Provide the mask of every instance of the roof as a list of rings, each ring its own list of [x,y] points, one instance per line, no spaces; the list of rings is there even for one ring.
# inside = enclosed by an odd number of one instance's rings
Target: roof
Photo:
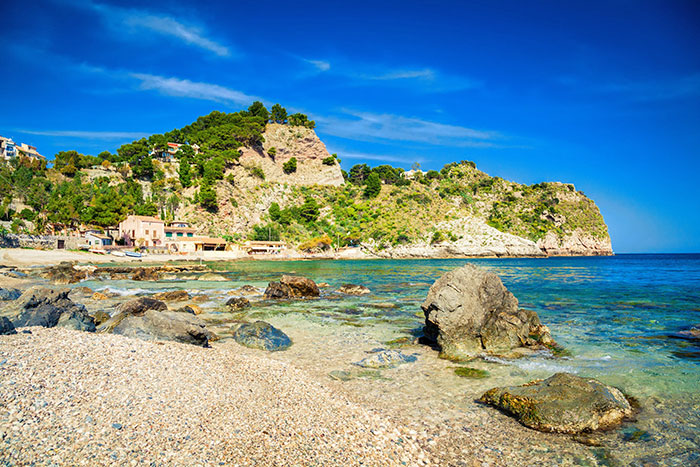
[[[190,227],[177,227],[167,226],[163,229],[167,232],[176,232],[180,231],[187,232],[193,232],[197,229]]]
[[[184,241],[198,243],[223,244],[225,244],[228,242],[222,238],[210,237],[181,237],[176,239],[179,241]]]
[[[94,233],[90,232],[86,233],[86,237],[87,236],[89,235],[100,239],[107,240],[111,240],[111,237],[101,234]]]
[[[152,216],[147,216],[131,215],[127,217],[127,221],[129,218],[148,222],[154,222],[163,223],[165,222]]]
[[[248,246],[285,246],[287,242],[277,241],[251,241],[247,242]]]

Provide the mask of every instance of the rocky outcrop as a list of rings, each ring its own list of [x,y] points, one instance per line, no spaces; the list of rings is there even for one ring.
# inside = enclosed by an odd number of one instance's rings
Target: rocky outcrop
[[[555,233],[550,231],[542,238],[537,243],[538,248],[548,255],[553,256],[608,256],[613,254],[610,237],[597,237],[590,235],[585,232],[577,229],[576,231],[562,238]]]
[[[158,311],[167,310],[167,305],[162,301],[146,297],[139,297],[139,298],[128,301],[121,304],[118,309],[119,313],[134,314],[141,314],[148,310],[154,310]]]
[[[6,335],[17,334],[17,332],[14,326],[10,320],[6,317],[2,316],[1,318],[0,316],[0,335]]]
[[[338,292],[343,294],[350,295],[361,295],[370,294],[371,290],[365,286],[352,284],[343,284],[338,290]]]
[[[279,282],[270,282],[265,292],[264,297],[268,299],[311,298],[320,296],[319,288],[313,280],[301,276],[283,275]]]
[[[21,296],[21,291],[17,289],[13,288],[0,288],[0,301],[10,301],[15,300]]]
[[[214,338],[214,334],[208,330],[204,322],[189,313],[184,313],[164,311],[157,311],[152,309],[137,315],[131,314],[123,317],[117,325],[112,329],[112,333],[148,341],[157,341],[161,340],[172,341],[208,347],[209,341]]]
[[[247,347],[270,351],[278,351],[285,350],[292,345],[291,339],[282,331],[263,321],[257,321],[253,323],[245,323],[239,326],[233,336],[234,340],[238,343]]]
[[[236,311],[251,307],[250,301],[248,299],[241,297],[233,297],[226,301],[226,306],[232,311]]]
[[[467,359],[482,354],[514,356],[523,348],[541,348],[555,345],[546,326],[542,325],[535,311],[518,309],[518,300],[505,287],[498,276],[481,268],[469,264],[444,274],[432,285],[422,307],[425,317],[425,338],[439,346],[443,357],[453,359]]]
[[[73,262],[64,261],[56,265],[47,267],[42,271],[41,276],[47,279],[56,285],[64,285],[78,282],[85,279],[89,276],[89,270],[75,268],[75,263]]]
[[[188,300],[190,297],[187,291],[183,290],[175,290],[173,291],[167,291],[154,294],[153,297],[154,299],[164,301],[181,301]]]
[[[58,326],[91,332],[95,331],[94,319],[89,316],[84,306],[73,302],[69,297],[70,289],[66,289],[58,291],[41,287],[32,287],[23,293],[20,297],[4,309],[5,313],[12,316],[11,321],[15,327],[42,326],[48,328]]]
[[[633,408],[620,390],[602,383],[594,379],[584,378],[566,373],[558,373],[543,381],[536,381],[520,386],[494,388],[482,395],[479,401],[496,407],[515,417],[524,425],[540,431],[573,434],[592,431],[612,429],[620,425],[625,418],[633,414]]]

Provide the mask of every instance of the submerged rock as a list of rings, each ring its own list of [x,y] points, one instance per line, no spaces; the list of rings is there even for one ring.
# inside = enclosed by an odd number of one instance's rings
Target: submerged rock
[[[11,321],[15,327],[43,326],[48,328],[57,326],[92,332],[96,331],[93,318],[89,316],[84,306],[73,302],[69,297],[70,289],[64,289],[58,291],[35,286],[26,291],[4,311],[15,316]]]
[[[232,297],[226,302],[226,306],[233,311],[236,311],[251,307],[251,303],[248,299],[241,297]]]
[[[236,342],[247,347],[271,351],[278,351],[285,350],[292,345],[291,339],[282,331],[263,321],[257,321],[253,323],[245,323],[239,326],[234,333],[233,337]]]
[[[245,285],[229,293],[232,293],[230,294],[243,295],[261,295],[261,292],[255,287],[251,285]]]
[[[10,320],[6,317],[2,316],[4,317],[0,317],[0,335],[4,335],[17,334],[17,332],[14,326]]]
[[[173,291],[167,291],[154,294],[153,297],[154,299],[164,301],[181,301],[188,300],[190,297],[187,291],[183,290],[175,290]]]
[[[106,294],[99,292],[94,292],[91,297],[92,300],[100,301],[101,300],[105,300],[109,298]]]
[[[386,368],[392,368],[401,364],[414,362],[418,359],[413,355],[409,355],[397,350],[388,350],[378,349],[370,356],[365,358],[358,362],[353,362],[353,365],[359,366],[365,368],[371,368],[375,369]]]
[[[680,335],[685,338],[694,339],[700,339],[700,324],[697,325],[692,327],[688,330],[684,330],[679,332]]]
[[[0,301],[8,301],[15,300],[20,297],[22,293],[20,290],[13,288],[0,288]]]
[[[150,309],[139,315],[132,314],[123,316],[118,324],[112,328],[112,333],[149,341],[166,340],[208,347],[209,341],[214,339],[214,334],[208,330],[205,323],[191,314],[166,311],[158,311]]]
[[[175,310],[173,311],[180,313],[188,313],[194,315],[198,314],[194,308],[192,306],[186,305]]]
[[[348,295],[361,295],[370,294],[371,290],[365,286],[352,284],[343,284],[338,290],[338,292]]]
[[[513,355],[515,350],[525,348],[540,348],[556,346],[546,326],[542,325],[535,311],[518,309],[518,300],[505,287],[498,276],[481,268],[469,264],[463,267],[446,273],[431,286],[427,297],[421,307],[425,317],[424,333],[427,340],[437,343],[441,349],[441,356],[451,359],[469,358],[484,353],[496,355]]]
[[[279,299],[298,298],[318,297],[320,294],[319,288],[313,280],[300,276],[283,275],[279,282],[270,282],[264,294],[265,298]]]
[[[227,281],[229,280],[225,277],[219,274],[211,273],[207,273],[203,274],[197,278],[198,280],[207,281]]]
[[[481,395],[479,401],[496,407],[514,416],[524,425],[540,431],[573,434],[592,431],[612,429],[620,425],[625,418],[633,414],[633,408],[620,390],[602,383],[594,379],[584,378],[567,373],[558,373],[545,380],[532,382],[521,386],[494,388]]]

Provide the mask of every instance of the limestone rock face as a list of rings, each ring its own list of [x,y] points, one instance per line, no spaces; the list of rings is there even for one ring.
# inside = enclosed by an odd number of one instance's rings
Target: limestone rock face
[[[432,285],[422,307],[425,317],[425,337],[439,345],[443,356],[449,358],[470,358],[480,354],[508,355],[515,349],[526,347],[538,348],[542,345],[554,345],[547,327],[542,325],[535,311],[519,309],[517,299],[505,287],[498,276],[481,268],[469,264],[445,274]]]
[[[235,332],[233,337],[236,342],[247,347],[270,351],[278,351],[285,350],[293,344],[290,338],[282,331],[263,321],[256,321],[256,322],[242,324]]]
[[[150,309],[139,315],[132,314],[123,317],[117,325],[113,328],[112,333],[149,341],[164,340],[185,343],[207,347],[209,342],[215,337],[206,327],[205,323],[198,318],[188,313],[164,311],[157,311]]]
[[[294,185],[326,185],[339,186],[343,184],[344,180],[339,164],[327,165],[322,161],[330,156],[325,145],[318,137],[314,130],[303,127],[277,124],[268,124],[263,135],[264,140],[262,153],[250,148],[242,148],[240,161],[245,166],[258,166],[262,168],[265,174],[266,180]],[[297,158],[297,171],[291,174],[285,174],[282,165],[293,157]],[[270,156],[269,151],[275,147],[275,156]]]
[[[320,294],[319,288],[313,280],[301,276],[283,275],[279,282],[270,282],[265,292],[265,298],[281,299],[318,297]]]
[[[491,389],[481,396],[480,401],[499,408],[514,416],[524,425],[540,431],[573,434],[591,431],[612,429],[620,425],[623,420],[633,414],[633,410],[628,401],[620,390],[593,379],[584,378],[567,373],[558,373],[545,380],[526,384],[522,386],[505,387]]]
[[[597,238],[578,230],[561,239],[553,232],[549,232],[537,242],[537,246],[547,254],[554,256],[576,256],[580,255],[605,256],[614,254],[609,236],[604,238]]]
[[[14,327],[35,326],[51,327],[59,326],[71,329],[95,332],[95,327],[93,318],[89,316],[84,306],[73,302],[69,297],[70,289],[58,290],[58,291],[41,287],[32,287],[26,291],[6,308],[5,313],[16,315],[12,320]]]

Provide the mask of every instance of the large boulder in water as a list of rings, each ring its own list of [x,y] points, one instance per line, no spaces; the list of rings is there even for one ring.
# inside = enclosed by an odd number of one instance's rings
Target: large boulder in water
[[[558,373],[545,380],[532,382],[521,386],[494,388],[482,395],[479,401],[496,407],[514,416],[524,425],[540,431],[573,434],[592,431],[612,429],[620,425],[625,418],[633,415],[633,408],[620,390],[602,383],[594,379],[584,378],[567,373]]]
[[[265,298],[281,299],[296,298],[318,297],[320,294],[319,288],[313,280],[301,276],[283,275],[279,282],[270,282],[265,292]]]
[[[233,297],[227,300],[226,305],[231,311],[236,311],[251,307],[251,304],[249,300],[243,297]]]
[[[555,345],[546,326],[542,325],[536,313],[530,310],[519,309],[517,299],[505,287],[498,276],[481,268],[470,264],[446,273],[431,286],[427,297],[421,307],[425,316],[424,338],[440,345],[442,357],[458,359],[469,358],[480,354],[505,355],[513,355],[513,349],[551,347]]]
[[[270,351],[276,351],[285,350],[292,345],[291,339],[282,331],[263,321],[257,321],[253,323],[245,323],[239,326],[233,336],[236,342],[247,347]]]
[[[112,333],[149,341],[165,340],[191,344],[208,347],[209,340],[214,339],[214,334],[206,328],[205,322],[188,313],[151,310],[138,314],[130,314],[122,317],[112,329]]]
[[[15,327],[41,326],[49,328],[57,326],[92,332],[96,331],[93,318],[89,316],[84,306],[73,302],[69,297],[70,289],[54,290],[41,287],[32,287],[23,293],[20,297],[5,308],[5,313],[15,316],[11,320]]]
[[[141,314],[148,310],[164,311],[168,309],[166,304],[162,301],[146,297],[141,297],[122,303],[119,307],[119,312],[130,314]]]

